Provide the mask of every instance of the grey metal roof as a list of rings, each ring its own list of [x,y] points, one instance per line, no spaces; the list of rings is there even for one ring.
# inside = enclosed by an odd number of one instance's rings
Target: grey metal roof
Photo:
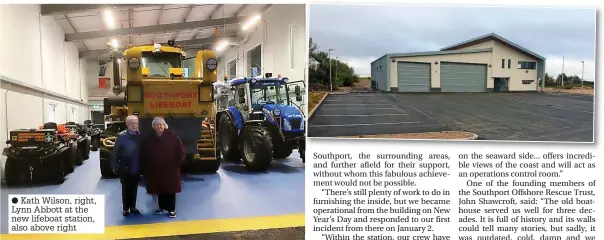
[[[465,47],[492,40],[495,40],[501,43],[517,50],[531,56],[541,60],[545,60],[545,58],[531,51],[500,36],[494,33],[491,33],[475,38],[447,47],[441,49],[441,51],[448,51],[457,49]]]
[[[439,55],[460,54],[476,53],[487,52],[492,52],[492,48],[487,48],[483,49],[464,49],[460,50],[440,51],[416,52],[408,53],[397,53],[387,54],[379,58],[378,60],[386,56],[391,57],[389,58],[396,57],[403,57],[424,56]]]

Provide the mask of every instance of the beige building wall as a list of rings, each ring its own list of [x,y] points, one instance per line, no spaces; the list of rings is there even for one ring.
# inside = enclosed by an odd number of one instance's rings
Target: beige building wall
[[[484,42],[469,46],[462,48],[459,49],[469,50],[473,50],[482,49],[493,48],[494,46],[494,42],[496,41],[490,40],[492,41],[488,41]]]
[[[493,40],[460,49],[478,49],[491,47],[493,48],[491,64],[492,66],[489,70],[489,84],[486,88],[493,88],[493,78],[509,78],[508,91],[533,91],[537,90],[538,81],[537,80],[537,75],[538,69],[518,69],[518,61],[529,61],[536,62],[538,60]],[[535,80],[530,84],[522,84],[522,80]],[[505,68],[502,68],[502,59],[505,59]],[[508,69],[508,59],[511,59],[511,65]]]
[[[395,62],[390,61],[390,87],[398,87],[397,61],[403,61],[425,63],[431,63],[431,88],[440,88],[440,61],[452,62],[486,64],[491,64],[491,52],[483,52],[479,53],[473,53],[457,54],[443,55],[421,56],[403,57],[393,58]],[[488,67],[487,71],[487,88],[493,88],[492,67]],[[439,64],[435,64],[435,62],[439,62]]]

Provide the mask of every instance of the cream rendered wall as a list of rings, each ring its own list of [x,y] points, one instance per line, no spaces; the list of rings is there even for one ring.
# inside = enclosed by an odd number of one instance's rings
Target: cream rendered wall
[[[494,41],[491,40],[491,41],[484,42],[473,45],[467,47],[461,48],[459,49],[470,50],[482,49],[493,48],[494,46]]]
[[[538,60],[493,40],[462,48],[468,50],[472,49],[493,48],[492,61],[491,59],[492,69],[492,76],[489,77],[489,84],[488,88],[493,88],[493,78],[503,77],[501,78],[510,77],[508,89],[510,91],[536,91],[538,82],[537,79],[537,75],[538,69],[531,70],[523,69],[518,69],[518,61],[531,61],[536,62]],[[522,80],[534,80],[534,82],[530,84],[522,84]],[[505,59],[505,68],[500,67],[502,59]],[[511,68],[508,68],[508,59],[512,60]]]
[[[78,104],[22,88],[15,85],[3,84],[0,93],[0,148],[6,147],[5,143],[9,131],[16,129],[29,128],[37,128],[45,122],[49,121],[51,112],[50,104],[56,104],[55,121],[61,123],[74,120],[80,123],[90,118],[90,112],[87,103],[87,86],[81,76],[83,69],[82,63],[78,57],[78,49],[71,43],[65,43],[63,28],[50,16],[40,17],[40,5],[0,5],[0,70],[0,78],[14,80],[43,89],[50,92],[79,100],[83,104]],[[4,175],[5,156],[0,156],[1,177]],[[72,108],[76,108],[72,116]]]
[[[537,62],[537,59],[534,58],[517,51],[498,42],[495,42],[493,52],[493,62],[499,64],[493,64],[493,77],[509,77],[509,85],[508,87],[509,91],[536,91],[538,82],[537,79],[537,69],[518,69],[518,61],[530,61]],[[506,64],[505,68],[501,68],[501,59],[506,59]],[[522,84],[522,80],[535,80],[530,84]],[[508,68],[507,63],[507,59],[511,59],[511,68]]]
[[[219,80],[223,79],[225,72],[228,72],[228,63],[236,59],[237,78],[251,77],[247,75],[248,69],[247,52],[257,46],[261,44],[261,71],[263,75],[270,72],[275,78],[279,73],[283,77],[287,77],[292,81],[306,81],[306,67],[307,59],[306,52],[307,44],[305,12],[305,5],[301,4],[277,4],[266,11],[262,16],[262,21],[256,24],[257,28],[253,30],[249,33],[247,41],[242,42],[239,46],[235,46],[228,49],[223,53],[218,53],[220,60],[218,70]],[[293,33],[290,39],[290,27]],[[293,64],[290,64],[290,58],[293,58]],[[305,106],[303,106],[303,111],[307,111]],[[293,45],[289,44],[292,39]],[[293,52],[289,50],[292,46]]]
[[[446,55],[417,56],[409,57],[405,57],[391,58],[397,61],[402,61],[426,63],[431,63],[431,88],[440,88],[440,68],[441,64],[435,64],[433,63],[442,61],[453,62],[474,63],[483,64],[490,64],[491,58],[491,52],[483,52],[479,53],[454,54]],[[392,62],[390,59],[390,87],[398,87],[397,62]],[[492,73],[492,68],[488,68],[487,79],[487,88],[493,88]]]

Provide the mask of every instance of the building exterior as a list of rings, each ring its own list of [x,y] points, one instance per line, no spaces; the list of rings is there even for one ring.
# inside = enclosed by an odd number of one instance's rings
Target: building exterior
[[[502,92],[537,91],[539,80],[544,79],[545,71],[545,58],[493,33],[444,48],[439,51],[429,52],[387,54],[371,63],[371,77],[378,90],[394,92]]]

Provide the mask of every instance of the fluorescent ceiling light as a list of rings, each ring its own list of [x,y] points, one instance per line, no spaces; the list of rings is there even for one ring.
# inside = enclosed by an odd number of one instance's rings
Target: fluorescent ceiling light
[[[223,40],[217,44],[215,51],[219,52],[223,50],[227,47],[229,43],[228,40]]]
[[[115,27],[115,23],[112,12],[109,10],[105,10],[104,13],[104,19],[106,24],[109,29],[113,29]]]
[[[261,17],[260,15],[256,15],[254,16],[245,23],[242,28],[243,30],[247,30],[255,24],[261,19]]]
[[[111,45],[115,48],[117,49],[118,47],[118,43],[117,39],[113,38],[111,41]]]

